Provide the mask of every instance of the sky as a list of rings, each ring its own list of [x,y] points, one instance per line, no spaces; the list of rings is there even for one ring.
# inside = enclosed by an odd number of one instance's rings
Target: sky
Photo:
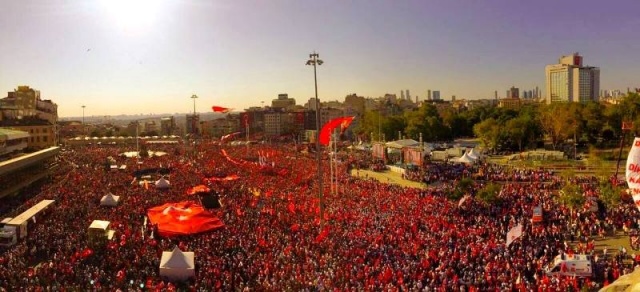
[[[87,116],[96,115],[183,113],[193,111],[192,95],[197,94],[196,111],[207,112],[214,105],[242,110],[251,106],[267,105],[281,93],[287,93],[301,105],[314,95],[314,68],[304,65],[315,50],[325,63],[317,68],[318,95],[321,100],[340,100],[352,93],[367,97],[378,97],[388,93],[400,95],[400,90],[409,89],[413,97],[425,98],[428,90],[440,90],[442,98],[449,100],[453,94],[459,99],[492,98],[496,89],[501,97],[511,85],[522,89],[544,88],[544,65],[556,63],[562,55],[580,52],[586,65],[601,67],[601,89],[622,89],[640,87],[640,37],[640,1],[554,0],[521,1],[505,0],[474,1],[470,0],[320,0],[217,1],[211,0],[23,0],[0,2],[0,98],[20,85],[28,85],[41,91],[42,97],[58,104],[60,117],[81,116],[83,104]]]

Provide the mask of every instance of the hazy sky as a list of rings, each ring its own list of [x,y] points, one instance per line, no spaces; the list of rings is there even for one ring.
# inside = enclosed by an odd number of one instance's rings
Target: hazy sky
[[[544,65],[556,62],[561,55],[578,51],[585,57],[585,64],[601,67],[601,89],[623,89],[640,86],[640,15],[640,0],[603,1],[599,0],[560,1],[556,0],[519,1],[511,0],[423,0],[409,1],[352,0],[288,0],[232,1],[194,0],[22,0],[0,2],[0,97],[20,85],[29,85],[41,91],[43,97],[57,102],[60,116],[81,116],[84,103],[87,115],[192,112],[191,94],[199,95],[196,105],[199,112],[209,111],[212,104],[241,110],[276,98],[278,93],[287,93],[301,105],[314,95],[312,66],[304,66],[309,54],[316,49],[325,63],[317,69],[320,100],[342,100],[349,93],[375,97],[409,88],[412,96],[425,97],[428,89],[440,90],[442,98],[487,98],[497,89],[501,97],[511,84],[522,89],[544,88]]]

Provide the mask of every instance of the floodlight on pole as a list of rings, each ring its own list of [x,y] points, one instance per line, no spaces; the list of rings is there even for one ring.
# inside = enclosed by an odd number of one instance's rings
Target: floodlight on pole
[[[316,135],[315,139],[316,145],[316,150],[318,185],[318,198],[320,202],[320,218],[321,226],[324,226],[324,207],[323,186],[321,156],[321,146],[319,140],[319,136],[321,124],[320,117],[320,111],[321,107],[318,96],[317,75],[317,66],[322,65],[323,61],[319,59],[319,54],[314,51],[313,53],[309,55],[309,60],[305,63],[308,65],[313,66],[314,72],[315,102],[316,100]]]

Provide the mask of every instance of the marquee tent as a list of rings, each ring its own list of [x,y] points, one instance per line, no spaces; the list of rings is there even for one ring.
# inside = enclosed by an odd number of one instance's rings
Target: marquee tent
[[[155,182],[155,184],[156,188],[161,189],[166,189],[170,187],[170,182],[164,178],[161,178]]]
[[[402,139],[404,140],[399,140],[388,142],[384,145],[389,148],[400,149],[407,147],[419,146],[420,144],[419,142],[412,139]]]
[[[160,276],[169,278],[170,280],[177,281],[183,281],[195,276],[194,252],[182,252],[177,246],[170,252],[167,251],[163,252],[161,258],[159,267],[160,271]]]
[[[119,202],[120,196],[116,196],[111,193],[108,193],[108,194],[102,197],[100,201],[100,205],[103,206],[117,206],[118,202]]]
[[[470,164],[472,164],[476,161],[470,157],[469,156],[467,153],[464,153],[457,161],[461,163]]]
[[[147,214],[152,224],[157,225],[159,233],[164,236],[187,235],[200,233],[217,229],[224,226],[223,222],[201,206],[192,201],[185,201],[176,203],[167,203],[163,205],[154,207],[149,209]]]
[[[480,154],[475,148],[473,148],[469,151],[468,152],[468,156],[474,160],[475,160],[479,159],[481,155]]]

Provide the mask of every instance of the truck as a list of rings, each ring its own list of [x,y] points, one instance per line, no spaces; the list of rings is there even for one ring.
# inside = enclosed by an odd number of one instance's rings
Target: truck
[[[553,261],[546,269],[546,273],[548,276],[557,275],[565,276],[586,277],[593,277],[593,268],[592,263],[591,256],[584,254],[560,254],[555,257]]]
[[[50,205],[54,203],[54,200],[43,200],[21,214],[13,218],[5,218],[0,225],[0,246],[9,247],[17,243],[18,239],[21,239],[27,236],[29,222],[34,225],[37,221],[37,218],[45,215],[49,209]]]

